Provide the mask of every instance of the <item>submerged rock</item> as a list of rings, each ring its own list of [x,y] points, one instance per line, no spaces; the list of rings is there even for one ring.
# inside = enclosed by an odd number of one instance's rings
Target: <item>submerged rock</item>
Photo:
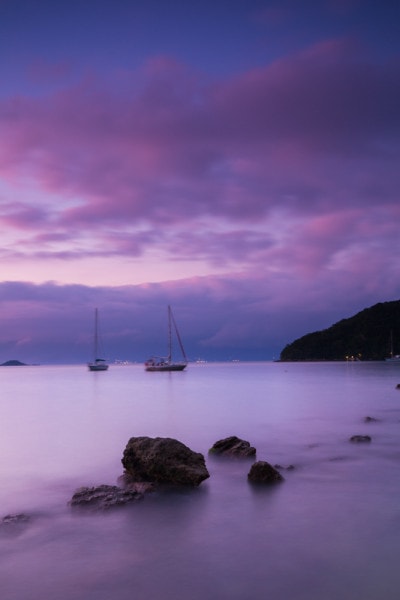
[[[368,435],[353,435],[350,439],[349,441],[355,443],[366,443],[371,442],[371,437]]]
[[[248,474],[248,480],[253,483],[273,483],[280,482],[284,480],[283,476],[275,469],[272,465],[265,461],[258,461],[253,464]]]
[[[117,486],[103,485],[93,487],[81,487],[75,492],[69,504],[73,507],[77,507],[86,508],[97,511],[107,510],[121,506],[131,502],[137,501],[143,498],[143,494],[133,489],[124,489]]]
[[[288,466],[283,466],[279,464],[275,464],[274,467],[275,469],[280,470],[294,470],[295,468],[296,467],[292,464],[286,465]]]
[[[9,514],[2,518],[1,523],[1,525],[17,524],[21,523],[25,523],[29,521],[30,517],[27,515],[23,513],[19,513],[15,514]]]
[[[209,451],[210,454],[214,454],[231,456],[240,457],[250,457],[256,455],[256,449],[250,445],[250,443],[235,436],[231,436],[220,440],[214,443],[212,447]]]
[[[209,473],[206,467],[204,456],[200,453],[195,452],[181,442],[171,438],[132,437],[128,442],[123,454],[122,463],[128,475],[135,481],[144,481],[165,484],[198,486],[201,482],[209,477]]]
[[[364,422],[368,423],[373,422],[377,422],[380,420],[378,419],[370,416],[366,416],[364,419]]]
[[[0,532],[4,534],[11,535],[18,535],[24,531],[25,527],[30,521],[30,517],[23,513],[17,513],[15,514],[9,514],[3,517],[0,522]]]

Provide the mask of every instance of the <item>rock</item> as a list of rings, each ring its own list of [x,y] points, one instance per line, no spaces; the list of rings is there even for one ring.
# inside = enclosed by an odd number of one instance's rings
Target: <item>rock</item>
[[[368,435],[355,435],[350,438],[350,442],[356,443],[360,443],[371,442],[371,437]]]
[[[239,457],[250,457],[256,455],[256,449],[250,445],[250,443],[235,436],[231,436],[215,442],[208,452],[211,454],[225,455]]]
[[[378,419],[375,418],[370,416],[366,416],[364,419],[364,422],[368,423],[373,422],[378,422]]]
[[[23,513],[20,513],[16,514],[9,514],[4,517],[1,521],[2,526],[3,525],[14,524],[25,523],[29,521],[29,516]]]
[[[0,532],[9,535],[18,535],[22,533],[30,520],[29,516],[23,513],[18,513],[16,514],[9,514],[2,518],[0,522]]]
[[[283,466],[279,464],[275,464],[274,467],[275,469],[280,470],[293,470],[295,469],[294,465],[290,464],[287,466]]]
[[[145,494],[150,493],[155,491],[155,487],[154,483],[145,481],[134,481],[131,476],[126,472],[119,477],[118,478],[118,484],[125,489],[132,490],[144,495]]]
[[[201,482],[209,477],[209,473],[206,467],[204,456],[200,453],[195,452],[179,441],[171,438],[132,437],[128,442],[123,454],[122,463],[128,475],[135,481],[145,481],[164,484],[198,486]]]
[[[396,385],[396,389],[400,389],[400,383]]]
[[[274,483],[279,482],[284,480],[283,476],[275,469],[272,465],[265,461],[258,461],[253,464],[248,474],[248,480],[254,483]]]
[[[69,504],[73,507],[79,507],[86,508],[97,511],[107,510],[121,506],[125,504],[139,500],[143,498],[143,494],[137,491],[129,489],[124,489],[117,486],[103,485],[93,487],[81,487],[75,492]]]

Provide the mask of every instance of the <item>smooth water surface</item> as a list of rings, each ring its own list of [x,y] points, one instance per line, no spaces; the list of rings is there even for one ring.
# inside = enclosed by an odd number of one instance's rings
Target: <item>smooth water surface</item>
[[[261,600],[267,598],[291,600],[397,600],[400,588],[400,572],[397,565],[400,548],[400,392],[400,366],[381,363],[226,363],[191,365],[182,373],[146,373],[142,366],[111,366],[107,373],[89,373],[84,366],[1,367],[0,372],[0,516],[22,512],[31,516],[29,523],[13,534],[0,530],[0,596],[2,600],[129,600],[133,598],[152,600]],[[210,476],[198,489],[148,495],[142,502],[100,515],[72,513],[67,504],[76,488],[84,485],[115,484],[122,473],[121,456],[130,436],[172,436],[205,455]],[[257,459],[295,469],[282,471],[286,481],[268,488],[254,488],[246,481],[252,460],[218,459],[207,454],[214,441],[235,434],[257,447]],[[355,434],[368,434],[373,438],[370,444],[351,444],[348,439]],[[364,422],[366,415],[377,419],[373,422]]]

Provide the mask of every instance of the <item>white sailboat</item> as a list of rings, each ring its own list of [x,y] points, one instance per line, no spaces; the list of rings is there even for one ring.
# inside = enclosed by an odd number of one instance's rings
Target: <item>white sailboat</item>
[[[104,358],[99,358],[100,342],[99,330],[98,319],[98,310],[96,307],[95,312],[94,340],[94,356],[93,361],[88,363],[88,367],[90,371],[104,371],[108,370],[109,366]]]
[[[145,371],[183,371],[186,367],[188,362],[174,317],[170,306],[168,306],[168,355],[164,357],[153,356],[145,362]],[[173,330],[174,330],[182,355],[183,360],[177,362],[173,360],[172,353],[172,340]]]

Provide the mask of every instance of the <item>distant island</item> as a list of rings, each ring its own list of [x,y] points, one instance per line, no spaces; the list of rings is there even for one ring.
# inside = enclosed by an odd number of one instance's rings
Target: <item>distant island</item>
[[[1,366],[27,366],[25,363],[21,362],[18,360],[9,360],[1,364],[0,365]]]
[[[358,313],[351,317],[340,321],[326,329],[308,334],[287,345],[280,354],[280,361],[333,361],[356,360],[382,360],[394,354],[400,354],[400,300],[388,302],[379,303]]]

